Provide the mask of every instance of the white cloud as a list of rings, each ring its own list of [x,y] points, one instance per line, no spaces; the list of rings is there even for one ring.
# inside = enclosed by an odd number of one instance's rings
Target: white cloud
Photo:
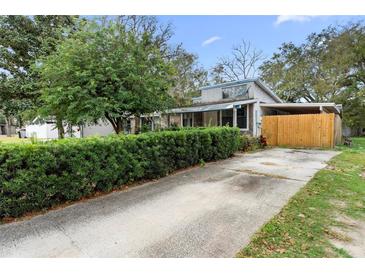
[[[203,41],[201,45],[203,46],[203,47],[213,43],[217,41],[222,39],[222,38],[218,36],[214,36],[207,39],[208,40]]]
[[[314,16],[295,15],[281,15],[277,17],[275,22],[274,25],[277,26],[283,23],[288,22],[306,22],[310,21],[313,17]]]

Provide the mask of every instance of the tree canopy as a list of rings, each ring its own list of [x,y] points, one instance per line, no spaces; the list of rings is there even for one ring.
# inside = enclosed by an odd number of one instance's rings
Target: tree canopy
[[[122,132],[124,120],[132,116],[138,116],[164,110],[171,105],[172,101],[168,91],[171,85],[169,80],[175,72],[172,63],[163,56],[161,45],[157,43],[156,37],[148,28],[137,32],[116,20],[106,20],[102,24],[94,22],[85,23],[83,27],[71,37],[64,41],[58,46],[56,51],[40,61],[38,69],[40,73],[42,82],[41,87],[43,106],[40,111],[44,115],[62,115],[64,120],[74,124],[95,123],[100,119],[109,121],[117,133]]]
[[[37,76],[32,72],[31,68],[37,59],[52,52],[55,48],[58,42],[66,37],[69,29],[75,26],[75,17],[71,16],[0,16],[0,102],[1,100],[0,108],[6,116],[15,116],[19,119],[21,115],[24,111],[33,107],[39,95],[38,89],[36,86],[37,80]]]
[[[358,127],[365,126],[365,100],[364,95],[365,77],[365,26],[361,23],[355,23],[344,26],[331,26],[318,33],[314,33],[308,36],[304,44],[298,45],[291,43],[285,43],[279,48],[279,52],[275,53],[270,60],[265,61],[260,68],[262,77],[269,86],[284,100],[290,102],[299,102],[303,101],[312,102],[333,102],[344,105],[344,123],[351,127]]]

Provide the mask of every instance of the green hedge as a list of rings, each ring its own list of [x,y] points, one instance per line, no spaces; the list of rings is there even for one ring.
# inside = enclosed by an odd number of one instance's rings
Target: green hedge
[[[0,145],[0,218],[20,216],[27,212],[48,208],[66,201],[73,201],[92,194],[98,191],[109,191],[122,185],[136,180],[158,178],[166,175],[175,170],[197,164],[200,160],[207,161],[222,159],[229,157],[239,148],[239,129],[233,128],[221,127],[191,130],[167,131],[125,136],[112,136],[104,138],[97,137],[81,139],[68,139],[43,143],[27,144],[7,144]]]

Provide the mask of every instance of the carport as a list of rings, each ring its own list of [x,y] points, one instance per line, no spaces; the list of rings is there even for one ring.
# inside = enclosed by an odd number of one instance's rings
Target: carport
[[[342,134],[342,127],[341,114],[342,106],[331,103],[277,103],[275,104],[260,104],[263,116],[262,119],[262,128],[261,133],[266,138],[269,145],[274,146],[299,147],[313,147],[332,148],[337,144],[341,144]]]
[[[275,115],[275,114],[279,115],[302,114],[309,114],[330,113],[334,113],[340,115],[342,110],[342,105],[337,105],[334,103],[279,103],[269,104],[261,103],[260,105],[265,115]]]

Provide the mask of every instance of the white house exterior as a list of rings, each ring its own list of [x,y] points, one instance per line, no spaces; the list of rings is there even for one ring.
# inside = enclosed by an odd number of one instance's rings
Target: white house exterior
[[[25,136],[28,138],[34,137],[34,138],[47,140],[54,139],[58,139],[58,131],[56,127],[56,122],[51,119],[41,119],[37,117],[30,123],[25,127]],[[77,137],[77,138],[81,137],[80,127],[76,126],[72,126],[72,133],[70,133],[67,127],[64,128],[65,132],[65,137]]]
[[[239,127],[242,132],[256,136],[260,134],[260,127],[262,112],[260,105],[262,103],[273,103],[275,104],[282,103],[281,99],[267,87],[258,79],[248,79],[237,81],[210,86],[201,88],[201,96],[193,99],[193,106],[185,108],[177,108],[169,111],[170,115],[180,115],[180,126],[223,126],[227,125],[237,127]]]
[[[185,127],[214,126],[223,126],[227,125],[240,128],[241,132],[249,135],[258,136],[261,134],[261,128],[262,116],[267,115],[313,114],[316,113],[330,113],[341,114],[342,106],[334,103],[285,103],[259,79],[245,79],[247,80],[235,81],[201,88],[201,96],[193,99],[193,105],[190,107],[177,108],[169,110],[167,115],[162,115],[160,121],[165,119],[165,124],[169,126],[174,125]]]

